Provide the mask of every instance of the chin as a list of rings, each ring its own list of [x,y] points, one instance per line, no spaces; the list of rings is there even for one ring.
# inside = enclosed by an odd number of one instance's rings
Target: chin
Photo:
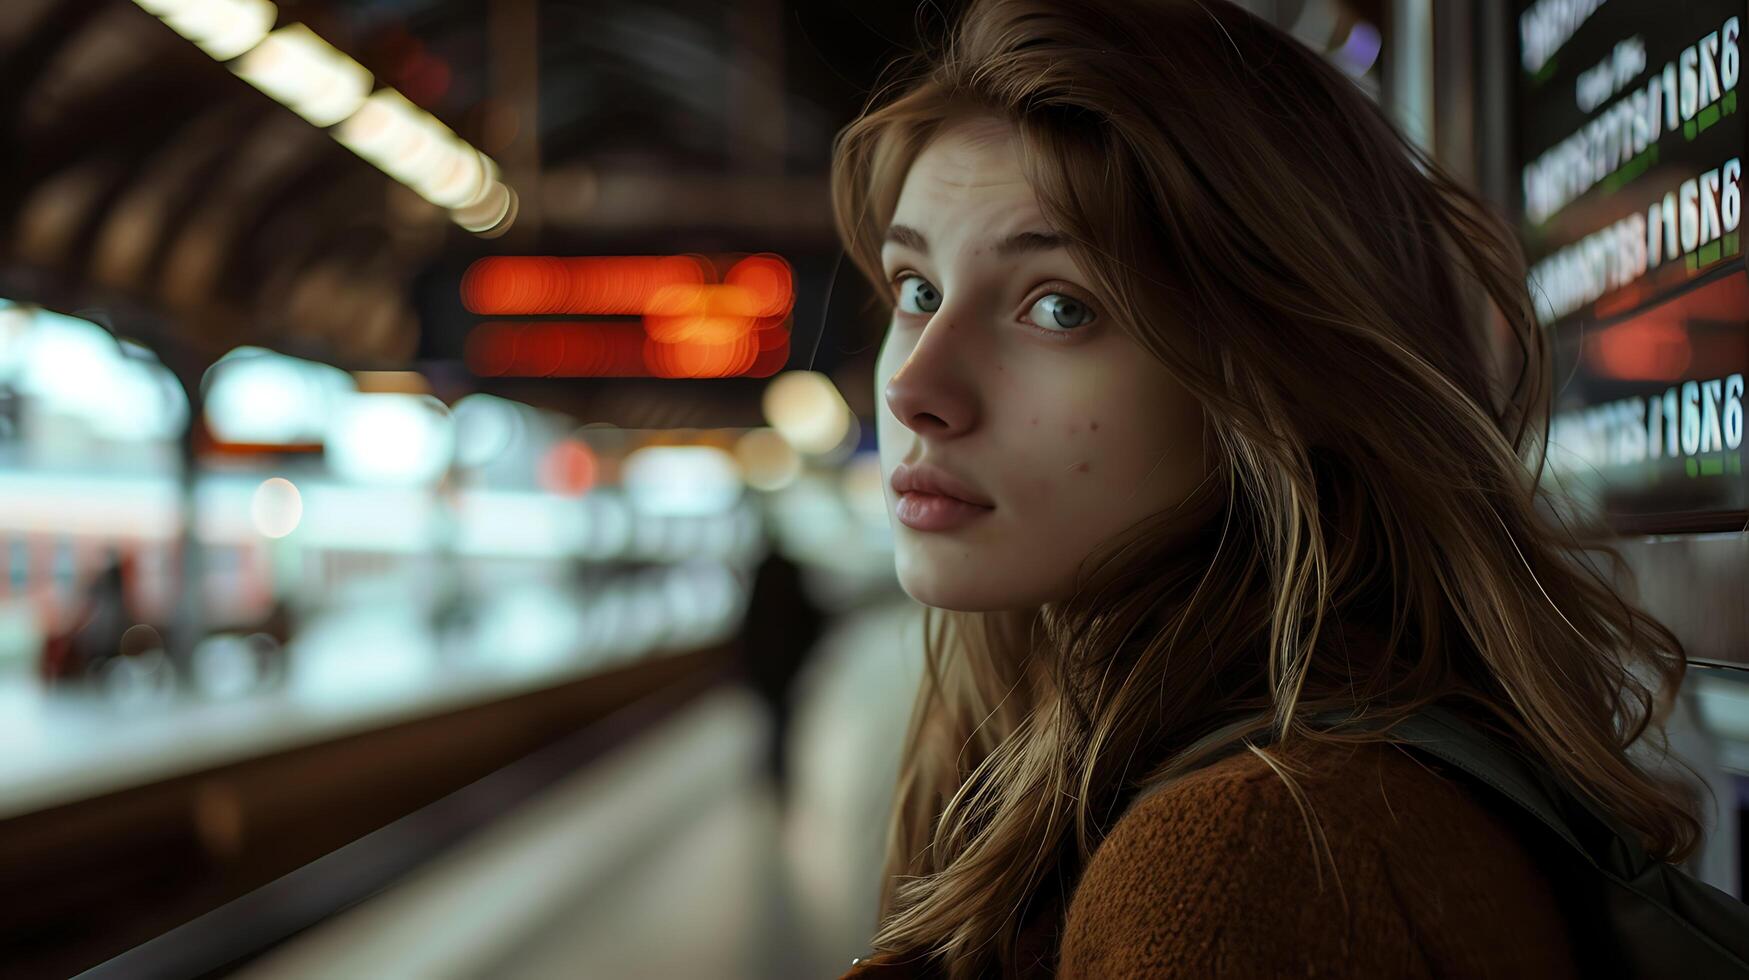
[[[911,585],[901,580],[901,587],[909,596],[920,604],[945,611],[968,612],[991,612],[1009,608],[1009,604],[996,602],[971,590],[941,588],[937,582],[924,587]]]
[[[901,561],[898,570],[899,585],[911,598],[923,605],[947,611],[966,612],[995,612],[1012,610],[1042,604],[1047,598],[1035,595],[1036,590],[1020,587],[1016,583],[999,581],[997,576],[970,569],[959,569],[948,575],[939,569],[923,568]]]

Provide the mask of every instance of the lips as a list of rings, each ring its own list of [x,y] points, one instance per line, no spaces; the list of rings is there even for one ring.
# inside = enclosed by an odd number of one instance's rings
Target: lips
[[[995,507],[993,502],[962,480],[938,468],[924,465],[900,464],[894,471],[891,478],[892,488],[900,495],[915,492],[952,498],[974,506],[989,508]]]
[[[894,507],[895,518],[905,526],[917,531],[936,532],[957,529],[992,513],[995,505],[967,483],[937,468],[902,464],[894,470],[891,483],[898,497]]]

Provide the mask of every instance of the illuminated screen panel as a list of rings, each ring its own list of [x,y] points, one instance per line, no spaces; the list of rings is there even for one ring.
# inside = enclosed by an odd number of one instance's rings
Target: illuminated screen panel
[[[1746,115],[1738,106],[1743,3],[1636,0],[1540,0],[1517,5],[1519,66],[1516,91],[1520,224],[1538,316],[1553,335],[1557,390],[1549,459],[1550,473],[1588,521],[1626,531],[1739,529],[1749,513],[1749,484],[1743,476],[1743,378],[1749,367],[1749,277],[1744,270],[1740,191]]]
[[[1705,528],[1714,516],[1728,524],[1749,507],[1749,482],[1743,476],[1744,386],[1749,364],[1749,335],[1744,325],[1749,303],[1749,274],[1738,268],[1723,271],[1635,313],[1557,334],[1556,375],[1559,385],[1548,462],[1550,475],[1591,515],[1601,515],[1623,530]]]

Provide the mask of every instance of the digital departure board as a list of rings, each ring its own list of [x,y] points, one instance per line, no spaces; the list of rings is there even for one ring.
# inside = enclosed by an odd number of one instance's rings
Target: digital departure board
[[[1518,5],[1517,138],[1522,234],[1538,318],[1553,333],[1556,390],[1548,473],[1582,510],[1578,516],[1624,531],[1737,530],[1749,516],[1749,481],[1743,473],[1743,381],[1749,369],[1749,278],[1743,254],[1740,187],[1748,107],[1738,111],[1743,4],[1693,0],[1538,0]]]

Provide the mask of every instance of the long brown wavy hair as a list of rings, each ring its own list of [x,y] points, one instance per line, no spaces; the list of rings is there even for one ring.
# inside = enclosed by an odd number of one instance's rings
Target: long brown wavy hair
[[[915,705],[899,779],[875,949],[927,956],[954,979],[1011,972],[1027,906],[1045,892],[1065,893],[1138,784],[1181,776],[1236,746],[1262,756],[1294,789],[1293,768],[1276,750],[1294,740],[1357,743],[1436,699],[1542,761],[1640,834],[1652,855],[1680,861],[1699,843],[1693,784],[1657,775],[1626,751],[1642,738],[1661,746],[1661,717],[1686,670],[1679,640],[1620,595],[1622,561],[1612,549],[1589,547],[1550,509],[1541,477],[1552,382],[1547,341],[1533,316],[1521,253],[1500,219],[1399,134],[1349,78],[1281,31],[1223,0],[976,0],[938,49],[900,71],[836,140],[833,176],[835,214],[849,254],[885,295],[879,248],[910,162],[945,124],[973,115],[1011,123],[1035,193],[1110,316],[1201,399],[1214,475],[1177,510],[1156,516],[1086,561],[1074,597],[1042,608],[990,614],[928,612],[926,676]],[[1314,730],[1305,719],[1329,709],[1350,712],[1371,732]]]

